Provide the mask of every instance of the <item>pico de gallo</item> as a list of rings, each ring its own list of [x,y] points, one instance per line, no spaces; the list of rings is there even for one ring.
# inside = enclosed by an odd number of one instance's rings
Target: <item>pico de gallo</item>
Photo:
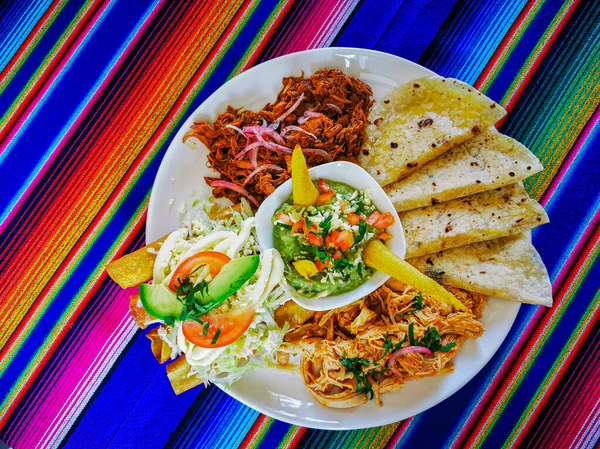
[[[362,252],[368,242],[376,238],[388,240],[393,237],[385,230],[394,223],[394,217],[389,213],[380,213],[375,206],[369,191],[361,191],[343,183],[319,179],[315,184],[319,192],[315,206],[305,206],[293,205],[291,198],[281,206],[273,217],[274,229],[273,239],[275,247],[281,255],[285,264],[284,274],[287,281],[300,294],[307,297],[318,297],[335,295],[355,289],[373,276],[374,270],[366,266],[362,259]]]

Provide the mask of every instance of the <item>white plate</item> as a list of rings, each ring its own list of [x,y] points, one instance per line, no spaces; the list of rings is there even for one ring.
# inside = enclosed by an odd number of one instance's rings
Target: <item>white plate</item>
[[[346,48],[328,48],[295,53],[268,61],[245,72],[225,84],[204,102],[185,122],[170,145],[158,171],[150,199],[146,230],[149,243],[180,226],[182,205],[212,195],[202,176],[214,174],[206,166],[206,148],[192,151],[180,141],[182,137],[194,120],[213,120],[229,105],[257,110],[274,99],[282,86],[282,77],[304,73],[310,75],[321,68],[330,67],[342,69],[347,73],[363,80],[371,86],[376,100],[384,96],[397,86],[420,77],[434,75],[430,70],[396,56],[370,50]],[[243,403],[269,416],[292,424],[315,428],[340,430],[365,428],[389,424],[405,419],[430,408],[453,394],[477,374],[490,359],[502,343],[511,328],[520,307],[519,303],[490,298],[481,320],[486,330],[480,339],[467,341],[454,359],[455,369],[453,373],[410,382],[400,390],[382,397],[384,405],[380,408],[372,401],[353,409],[332,409],[319,405],[306,388],[299,373],[273,368],[258,370],[245,376],[225,392]]]

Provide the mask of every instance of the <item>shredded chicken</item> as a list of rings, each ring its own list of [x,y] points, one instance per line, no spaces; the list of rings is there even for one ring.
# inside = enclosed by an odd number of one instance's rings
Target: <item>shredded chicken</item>
[[[367,297],[345,307],[325,312],[318,312],[309,320],[289,330],[285,338],[286,343],[280,351],[280,361],[288,364],[290,355],[301,355],[300,368],[305,384],[320,403],[330,407],[345,408],[360,405],[372,396],[381,407],[381,395],[400,389],[406,381],[451,372],[453,367],[450,361],[466,340],[478,338],[485,331],[478,319],[486,303],[487,296],[454,288],[448,288],[464,304],[469,308],[469,312],[455,311],[451,306],[432,297],[421,296],[418,291],[396,281],[380,288]],[[413,346],[420,346],[427,337],[431,342],[432,328],[439,333],[438,348],[431,356],[416,352],[410,352],[397,357],[392,370],[389,361],[394,352],[411,345],[411,329]]]
[[[228,107],[226,111],[218,116],[213,124],[203,121],[196,121],[187,135],[198,138],[209,150],[208,165],[222,176],[217,179],[231,182],[245,188],[259,203],[290,177],[289,166],[291,150],[298,144],[303,148],[321,150],[327,153],[306,152],[307,163],[310,167],[334,160],[346,160],[355,162],[362,142],[368,114],[373,101],[371,89],[367,84],[336,69],[322,69],[308,77],[287,77],[282,80],[283,87],[275,102],[256,112]],[[279,170],[265,169],[256,174],[244,186],[244,181],[255,169],[248,155],[241,158],[235,158],[249,143],[257,140],[251,133],[247,133],[248,138],[231,127],[261,126],[273,123],[294,106],[301,95],[304,95],[298,106],[274,128],[278,134],[288,126],[301,127],[304,131],[293,129],[278,139],[266,133],[261,138],[270,143],[279,143],[284,149],[259,146],[257,150],[257,166],[277,166]],[[215,187],[212,193],[217,197],[227,197],[235,203],[240,202],[240,193],[221,187]],[[206,178],[206,182],[210,185],[216,178]]]

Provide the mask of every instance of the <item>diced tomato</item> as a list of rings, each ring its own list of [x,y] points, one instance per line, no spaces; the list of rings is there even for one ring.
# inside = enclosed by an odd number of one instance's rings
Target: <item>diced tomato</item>
[[[335,260],[342,259],[343,255],[340,250],[338,250],[334,253],[333,258]]]
[[[349,231],[345,230],[340,232],[334,231],[338,233],[332,238],[332,242],[334,246],[338,248],[342,251],[347,251],[354,243],[354,239],[353,234]]]
[[[384,231],[382,231],[376,236],[380,239],[386,241],[392,239],[392,235]]]
[[[338,237],[340,232],[336,230],[332,231],[331,231],[326,238],[326,244],[332,246],[336,246],[336,243],[335,243]]]
[[[292,225],[291,233],[295,233],[306,228],[306,224],[304,219],[301,219]]]
[[[323,246],[323,238],[322,236],[318,236],[314,234],[309,232],[307,235],[310,244],[319,247]]]
[[[330,203],[333,198],[335,198],[336,194],[335,191],[331,190],[320,194],[317,199],[316,205],[326,205]]]
[[[350,225],[358,225],[362,219],[364,218],[359,215],[353,213],[349,213],[347,216],[347,220]]]
[[[323,193],[332,191],[332,189],[325,179],[321,178],[318,181],[318,185],[319,191]]]
[[[395,221],[394,217],[388,212],[385,213],[380,215],[380,216],[377,221],[374,225],[376,228],[381,230],[386,228],[392,225]]]
[[[278,212],[276,216],[277,220],[278,220],[288,225],[292,225],[292,222],[289,216],[288,215],[281,212]]]
[[[182,261],[173,274],[170,281],[169,288],[175,292],[180,285],[180,278],[184,278],[188,276],[201,266],[206,265],[209,267],[210,273],[213,278],[219,273],[223,266],[231,260],[226,254],[214,251],[203,251],[195,254]]]
[[[374,226],[381,216],[381,213],[377,211],[372,212],[366,220],[366,221],[370,226]]]
[[[330,265],[330,260],[326,260],[325,262],[321,262],[320,259],[316,258],[315,260],[315,264],[319,272],[322,272],[326,267]]]
[[[208,331],[204,333],[204,324],[194,321],[185,321],[182,325],[182,331],[187,340],[197,346],[205,348],[217,348],[227,346],[235,341],[244,334],[251,324],[255,314],[255,310],[251,307],[225,313],[209,316],[204,316],[200,318],[203,322],[208,323]],[[216,335],[220,329],[219,336]]]

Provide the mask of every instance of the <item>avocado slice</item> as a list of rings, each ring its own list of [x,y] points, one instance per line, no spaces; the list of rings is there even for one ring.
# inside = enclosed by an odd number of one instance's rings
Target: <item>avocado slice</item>
[[[195,299],[203,306],[201,313],[205,313],[217,307],[234,294],[254,275],[258,268],[260,260],[258,254],[239,258],[228,262],[208,285],[205,291],[196,292]],[[183,310],[183,305],[177,298],[176,294],[163,284],[142,284],[139,289],[141,302],[148,313],[157,318],[163,320],[170,318],[179,318]]]
[[[139,289],[140,299],[144,307],[149,314],[159,319],[163,320],[167,318],[175,318],[180,316],[183,309],[183,305],[172,291],[162,284],[153,285],[147,284],[141,284]]]
[[[196,293],[195,297],[199,303],[211,309],[216,307],[238,291],[255,273],[258,268],[260,260],[260,255],[254,255],[250,256],[246,256],[229,261],[208,285],[205,293],[201,292]]]

